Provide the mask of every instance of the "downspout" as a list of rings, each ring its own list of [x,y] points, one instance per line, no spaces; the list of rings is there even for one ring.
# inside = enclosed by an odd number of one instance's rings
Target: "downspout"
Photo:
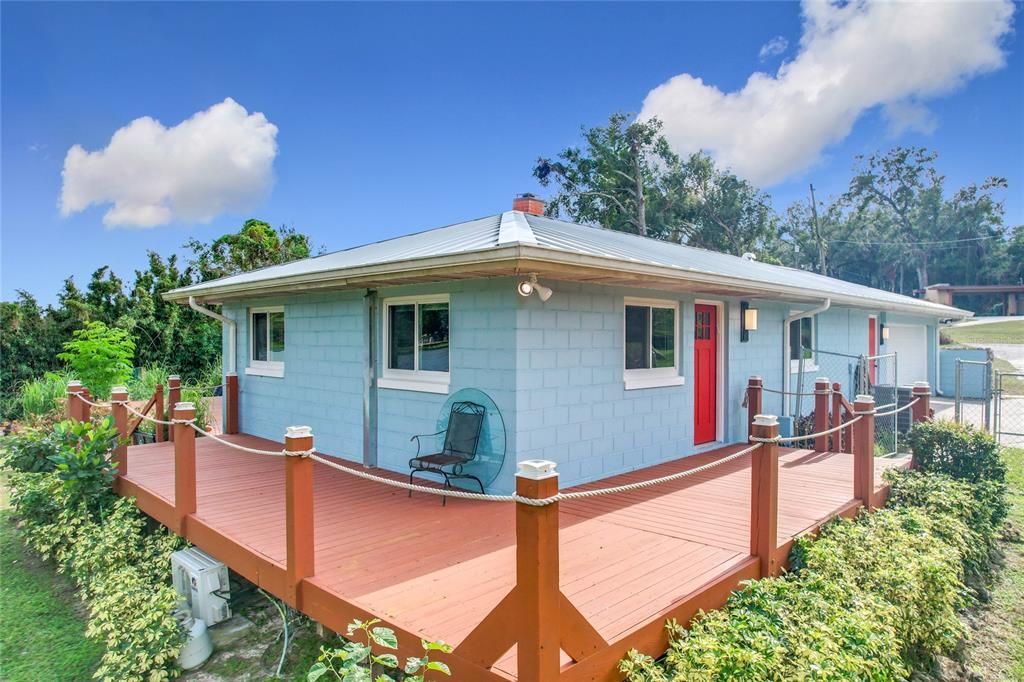
[[[788,393],[790,389],[790,377],[791,373],[790,368],[789,348],[788,340],[790,325],[793,321],[808,317],[812,317],[829,309],[831,304],[831,299],[827,297],[821,305],[807,310],[795,313],[785,318],[784,322],[782,340],[783,378],[782,385],[784,391]],[[788,415],[790,411],[788,407],[788,395],[782,395],[782,410],[784,415]]]
[[[196,303],[194,296],[189,296],[188,300],[188,304],[191,309],[206,316],[219,321],[229,329],[228,340],[228,356],[225,365],[225,373],[236,373],[236,322],[232,319],[202,306]]]

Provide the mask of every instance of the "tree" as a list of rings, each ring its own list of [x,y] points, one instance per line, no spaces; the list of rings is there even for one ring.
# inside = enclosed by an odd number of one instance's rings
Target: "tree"
[[[678,163],[678,158],[660,132],[662,125],[658,120],[628,122],[630,117],[622,112],[609,117],[608,125],[582,129],[585,148],[569,147],[559,153],[556,160],[540,157],[532,173],[545,188],[555,181],[559,189],[549,200],[547,209],[548,215],[557,216],[563,212],[576,221],[646,236],[650,233],[648,203],[653,193],[657,193],[664,167],[671,167]],[[661,235],[667,226],[658,219],[652,231]]]
[[[125,329],[107,327],[103,322],[92,321],[85,328],[74,332],[73,338],[63,344],[65,351],[56,356],[67,362],[77,378],[90,389],[94,396],[104,398],[108,396],[113,386],[126,381],[130,377],[135,349],[135,343]]]
[[[309,257],[311,253],[309,236],[284,225],[276,229],[264,221],[249,218],[237,233],[228,233],[208,244],[192,239],[184,245],[193,251],[193,258],[189,265],[189,273],[200,282]]]

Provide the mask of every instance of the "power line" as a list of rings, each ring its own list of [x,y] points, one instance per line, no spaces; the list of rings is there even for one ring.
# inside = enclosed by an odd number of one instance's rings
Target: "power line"
[[[832,239],[827,240],[831,243],[846,243],[864,245],[885,245],[908,246],[942,245],[947,244],[960,244],[966,242],[973,242],[998,238],[994,235],[948,240],[922,241],[875,241]]]

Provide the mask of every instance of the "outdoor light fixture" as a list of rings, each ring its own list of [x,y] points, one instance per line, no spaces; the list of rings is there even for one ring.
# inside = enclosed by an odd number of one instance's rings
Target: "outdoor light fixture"
[[[890,335],[890,330],[888,326],[884,324],[880,324],[880,333],[883,343],[889,339]]]
[[[552,289],[538,283],[536,274],[531,274],[528,280],[524,280],[519,283],[517,288],[520,296],[527,297],[536,292],[541,301],[545,302],[550,299],[553,293]]]
[[[749,303],[745,301],[741,301],[740,305],[741,317],[741,327],[740,342],[747,342],[749,339],[749,331],[757,331],[758,323],[758,309],[749,307]]]

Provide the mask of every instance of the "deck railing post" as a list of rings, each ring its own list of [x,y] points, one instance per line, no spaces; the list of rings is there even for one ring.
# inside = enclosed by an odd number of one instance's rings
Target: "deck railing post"
[[[839,427],[843,420],[842,410],[843,408],[841,386],[838,382],[833,382],[831,386],[832,391],[831,408],[831,414],[830,427]],[[831,434],[831,445],[830,452],[838,453],[843,451],[843,433],[847,429],[841,429]]]
[[[748,378],[747,395],[748,427],[748,437],[753,434],[752,426],[755,416],[762,412],[763,394],[763,381],[761,376],[752,376]]]
[[[518,679],[528,682],[544,682],[558,679],[560,668],[560,614],[559,555],[559,506],[557,502],[543,506],[534,506],[519,501],[516,505],[516,566],[517,588],[521,604],[520,633],[518,643]],[[542,460],[519,461],[516,477],[516,493],[524,498],[543,499],[556,495],[559,490],[558,475],[555,462]]]
[[[302,593],[300,587],[303,580],[314,575],[314,528],[313,461],[308,455],[313,449],[313,433],[309,426],[293,426],[287,428],[285,436],[286,520],[286,588],[285,601],[295,608],[301,608]]]
[[[168,405],[172,407],[181,401],[181,383],[179,375],[170,375],[168,378]],[[174,441],[174,429],[172,427],[168,429],[168,439]],[[158,417],[162,419],[164,417]]]
[[[776,556],[778,548],[778,460],[779,445],[775,440],[779,435],[779,427],[777,417],[772,415],[755,415],[751,426],[753,438],[769,439],[753,451],[751,462],[751,522],[750,553],[759,558],[761,577],[776,576],[779,572],[779,563]]]
[[[117,464],[117,469],[118,478],[123,478],[127,476],[129,464],[128,459],[128,435],[129,421],[128,412],[125,403],[129,397],[127,387],[117,386],[111,390],[111,410],[114,423],[118,433],[118,440],[113,450],[113,459]]]
[[[155,401],[155,415],[158,420],[166,420],[166,416],[164,400],[164,388],[163,384],[157,384],[154,391]],[[155,442],[162,442],[165,440],[164,429],[164,425],[160,424],[154,424]],[[177,403],[171,403],[172,410]]]
[[[831,393],[829,379],[825,377],[818,377],[815,383],[815,432],[818,433],[828,430],[829,426],[829,397]],[[828,442],[829,440],[828,435],[820,435],[815,438],[814,445],[815,452],[825,452],[829,451]]]
[[[237,434],[239,431],[239,394],[238,377],[236,373],[232,372],[228,372],[225,377],[224,385],[225,417],[224,433],[229,434]]]
[[[911,415],[912,425],[930,420],[931,416],[930,400],[931,394],[930,384],[926,381],[919,381],[914,383],[912,390],[912,399],[916,400],[911,409]],[[911,464],[911,468],[915,469],[917,465],[916,460],[912,453]]]
[[[175,423],[172,428],[175,429],[174,451],[175,467],[175,493],[174,508],[177,528],[171,529],[180,535],[185,536],[187,520],[188,516],[197,512],[196,471],[196,433],[188,423]],[[179,402],[173,408],[173,419],[177,422],[185,422],[195,418],[195,405],[188,402]]]
[[[86,401],[90,401],[94,398],[87,387],[83,387],[81,390],[81,398],[85,398],[79,400],[80,422],[89,422],[91,419],[91,412],[92,406]]]
[[[875,399],[869,395],[857,395],[854,404],[855,415],[861,418],[853,424],[854,484],[854,497],[860,500],[869,511],[874,508],[874,481]]]
[[[67,395],[66,414],[68,419],[76,421],[82,421],[80,407],[83,403],[78,398],[77,394],[84,389],[79,381],[70,381],[67,386]]]

